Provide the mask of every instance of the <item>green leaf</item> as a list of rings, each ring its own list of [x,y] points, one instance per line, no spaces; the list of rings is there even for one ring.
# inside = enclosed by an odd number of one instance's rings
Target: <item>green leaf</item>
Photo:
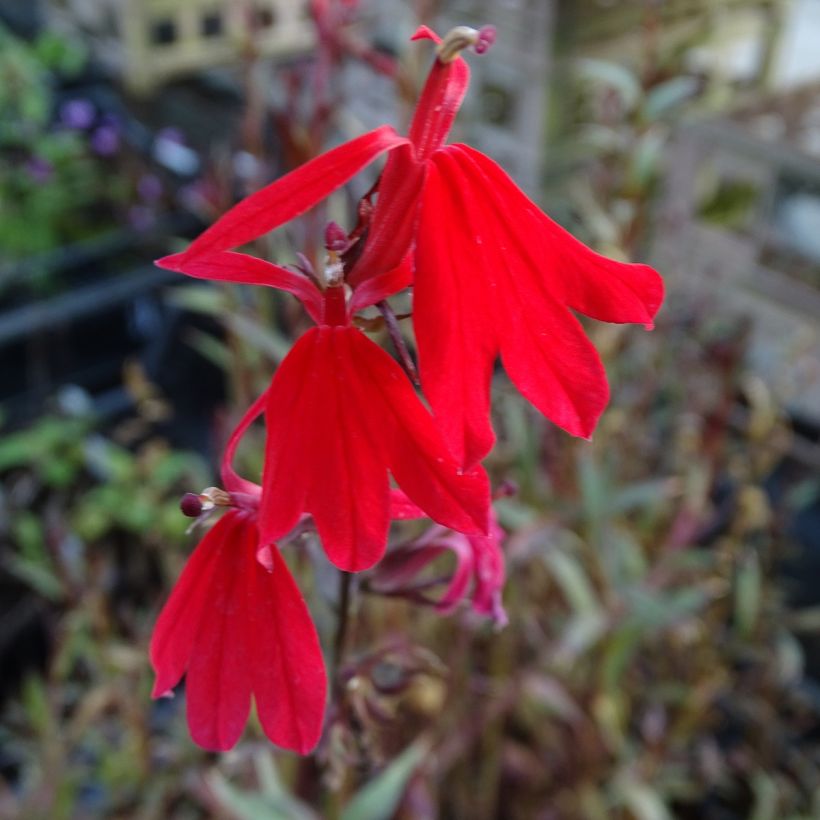
[[[316,820],[315,814],[297,800],[284,792],[279,797],[267,791],[262,794],[237,789],[217,771],[212,771],[207,777],[208,784],[220,806],[238,820]]]
[[[673,112],[696,94],[700,83],[697,78],[689,76],[677,76],[654,87],[647,93],[642,112],[646,120],[653,121]]]
[[[406,749],[378,775],[361,789],[342,811],[341,820],[389,820],[394,814],[400,802],[409,781],[421,761],[428,751],[427,743],[418,741]]]

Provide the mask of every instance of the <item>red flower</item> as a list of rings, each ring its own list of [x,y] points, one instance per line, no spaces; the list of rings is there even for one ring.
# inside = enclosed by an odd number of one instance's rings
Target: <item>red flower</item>
[[[492,41],[488,30],[455,29],[443,42],[424,26],[413,37],[433,39],[440,47],[405,140],[385,127],[351,141],[310,162],[237,205],[175,259],[175,269],[197,276],[195,259],[203,254],[234,248],[278,226],[328,195],[368,162],[387,150],[390,154],[379,183],[377,205],[367,225],[364,246],[346,278],[356,288],[398,266],[409,249],[414,249],[414,321],[423,387],[449,447],[461,463],[472,466],[492,448],[494,437],[489,418],[490,381],[494,363],[499,354],[512,381],[541,412],[572,434],[589,438],[609,398],[605,369],[572,310],[603,321],[651,324],[664,296],[659,275],[649,266],[618,262],[595,253],[543,214],[493,161],[467,146],[444,144],[469,82],[469,67],[457,53],[471,42],[480,51]],[[264,271],[247,262],[245,270],[223,271],[222,279],[293,288],[266,280]]]
[[[265,735],[275,744],[305,754],[315,747],[321,734],[326,696],[326,674],[317,634],[304,601],[276,545],[260,539],[257,520],[260,487],[237,476],[230,466],[239,438],[264,407],[261,399],[250,409],[231,438],[223,462],[222,476],[226,492],[211,492],[219,504],[231,507],[196,547],[158,620],[149,649],[156,676],[153,697],[166,696],[185,674],[188,727],[195,742],[210,750],[228,750],[235,745],[247,720],[252,697]]]
[[[479,467],[462,472],[446,448],[430,414],[419,401],[407,377],[391,357],[351,324],[342,286],[327,287],[322,323],[302,336],[276,372],[269,390],[266,414],[267,434],[260,527],[264,539],[274,539],[289,531],[304,512],[311,513],[330,560],[341,569],[354,572],[374,565],[385,551],[390,515],[389,471],[406,494],[432,519],[454,529],[475,534],[486,532],[489,489],[486,475]]]
[[[410,128],[410,145],[397,146],[387,161],[365,250],[350,279],[354,284],[374,270],[395,264],[396,248],[415,237],[414,322],[423,388],[450,447],[464,464],[476,463],[492,448],[494,438],[489,419],[489,388],[494,360],[500,354],[507,373],[526,398],[555,423],[574,435],[589,437],[608,400],[608,385],[600,359],[571,310],[609,322],[636,322],[650,326],[663,298],[663,283],[649,266],[618,262],[595,253],[547,217],[491,159],[465,145],[443,145],[469,81],[469,66],[459,57],[448,60],[446,41],[431,71]],[[422,27],[415,36],[441,42],[432,32]]]

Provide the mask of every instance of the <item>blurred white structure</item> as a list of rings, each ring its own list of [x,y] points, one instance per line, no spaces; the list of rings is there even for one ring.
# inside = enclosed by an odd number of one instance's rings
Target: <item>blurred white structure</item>
[[[148,93],[159,84],[172,78],[222,64],[236,62],[247,50],[264,57],[290,56],[311,51],[315,41],[307,0],[49,0],[51,24],[59,29],[80,33],[93,44],[97,58],[118,74],[128,88],[137,93]]]

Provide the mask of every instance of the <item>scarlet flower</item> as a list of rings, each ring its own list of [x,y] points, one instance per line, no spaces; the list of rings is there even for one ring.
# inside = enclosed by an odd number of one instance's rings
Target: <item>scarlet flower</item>
[[[608,400],[609,390],[603,365],[573,311],[604,321],[641,323],[650,328],[663,297],[663,284],[656,271],[645,265],[623,263],[595,253],[546,216],[490,158],[463,144],[444,145],[469,83],[469,68],[458,52],[471,43],[480,52],[492,42],[491,30],[455,29],[442,41],[424,26],[413,37],[437,42],[438,52],[405,140],[386,125],[338,147],[304,165],[239,203],[167,265],[192,276],[203,275],[196,263],[208,255],[235,248],[279,226],[318,202],[383,153],[390,152],[379,183],[377,204],[363,232],[364,245],[347,274],[347,282],[356,289],[398,267],[409,250],[413,252],[414,320],[423,389],[449,447],[459,462],[469,466],[481,460],[495,440],[489,418],[490,382],[494,363],[499,354],[512,381],[540,411],[571,434],[589,438]],[[220,276],[235,281],[270,285],[262,269],[246,262],[245,267]]]
[[[260,538],[257,520],[261,488],[239,477],[230,466],[238,441],[251,422],[263,411],[263,397],[250,409],[230,439],[221,468],[225,490],[206,493],[203,500],[229,509],[205,536],[188,561],[157,622],[150,646],[151,662],[156,674],[153,697],[168,695],[184,674],[186,678],[186,710],[191,736],[197,744],[211,750],[228,750],[235,745],[247,720],[252,698],[263,730],[272,743],[305,754],[314,748],[321,734],[327,690],[326,676],[320,644],[307,607],[276,545]]]

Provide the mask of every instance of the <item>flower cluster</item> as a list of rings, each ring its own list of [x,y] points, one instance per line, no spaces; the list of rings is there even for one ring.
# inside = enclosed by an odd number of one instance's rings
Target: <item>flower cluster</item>
[[[317,632],[275,543],[311,521],[332,564],[353,573],[373,567],[384,557],[390,519],[428,517],[435,523],[427,535],[392,552],[373,576],[373,587],[393,592],[446,549],[456,553],[457,570],[436,608],[447,613],[471,591],[472,608],[503,625],[501,531],[492,513],[489,481],[480,463],[495,442],[489,414],[491,375],[498,355],[515,386],[549,419],[574,435],[589,437],[609,397],[603,365],[572,311],[606,321],[651,324],[664,295],[661,279],[650,267],[616,261],[596,254],[548,218],[492,160],[466,145],[445,143],[469,82],[469,68],[460,53],[470,45],[480,54],[493,42],[493,29],[456,28],[442,40],[423,26],[414,38],[434,40],[437,54],[406,137],[386,125],[330,150],[237,204],[181,253],[159,260],[158,265],[193,277],[278,288],[296,296],[316,325],[299,339],[230,439],[222,469],[223,485],[187,500],[188,514],[223,506],[227,511],[195,550],[157,624],[150,655],[157,674],[155,695],[166,693],[187,673],[187,711],[193,738],[208,749],[228,749],[237,741],[254,698],[261,725],[272,742],[305,753],[318,742],[323,720],[326,680]],[[327,260],[323,270],[284,267],[234,250],[304,213],[385,153],[387,158],[376,189],[360,202],[358,223],[349,234],[331,223],[326,234]],[[412,286],[413,320],[424,405],[405,371],[353,322],[358,312]],[[262,487],[240,478],[231,467],[236,446],[254,418],[263,414],[267,428]]]

